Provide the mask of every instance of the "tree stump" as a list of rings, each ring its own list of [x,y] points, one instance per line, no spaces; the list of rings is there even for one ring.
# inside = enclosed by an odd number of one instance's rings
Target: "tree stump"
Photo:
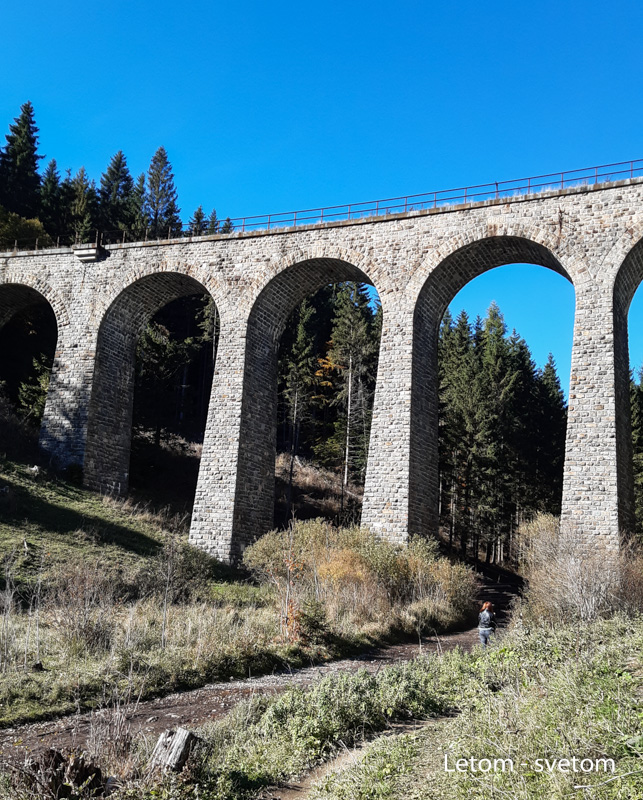
[[[176,728],[178,729],[165,731],[159,738],[151,755],[148,767],[151,771],[158,768],[166,770],[180,771],[185,765],[197,738],[192,732],[184,728]]]

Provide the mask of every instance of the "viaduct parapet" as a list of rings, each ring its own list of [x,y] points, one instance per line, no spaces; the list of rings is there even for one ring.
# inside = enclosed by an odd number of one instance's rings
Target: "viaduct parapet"
[[[220,336],[190,533],[191,542],[225,560],[237,560],[246,545],[270,528],[273,512],[278,344],[289,314],[302,299],[327,283],[352,280],[374,284],[383,305],[383,326],[362,517],[363,524],[394,541],[403,542],[412,534],[432,535],[437,529],[438,464],[437,445],[437,334],[442,315],[457,292],[477,275],[506,263],[533,263],[555,271],[573,283],[576,300],[562,514],[563,523],[581,531],[589,546],[616,550],[622,533],[633,528],[627,317],[630,302],[643,276],[643,178],[499,200],[295,228],[109,246],[94,252],[69,248],[0,254],[0,327],[22,308],[46,300],[57,318],[58,339],[40,440],[42,447],[58,465],[81,464],[87,485],[102,491],[127,492],[131,434],[135,348],[139,334],[152,315],[172,299],[198,292],[210,293],[220,314]]]

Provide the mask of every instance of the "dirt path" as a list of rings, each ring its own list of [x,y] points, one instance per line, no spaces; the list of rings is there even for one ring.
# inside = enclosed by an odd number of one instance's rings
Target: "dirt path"
[[[341,771],[360,762],[364,756],[369,745],[373,743],[374,739],[362,742],[354,747],[341,749],[334,757],[302,775],[281,786],[268,788],[259,795],[263,800],[306,800],[314,786],[320,782],[327,776]],[[386,738],[419,731],[435,721],[415,720],[404,723],[393,723],[390,728],[378,734],[377,739]]]
[[[199,689],[175,694],[123,707],[122,712],[133,736],[142,735],[155,739],[164,731],[177,726],[192,728],[223,717],[240,701],[258,694],[275,695],[292,686],[306,686],[326,675],[342,672],[356,672],[361,668],[373,673],[388,665],[407,662],[422,654],[440,652],[460,647],[468,651],[477,641],[477,630],[473,628],[460,632],[424,638],[421,642],[397,644],[373,649],[352,657],[296,670],[258,677],[212,684]],[[18,726],[0,730],[0,765],[22,762],[26,753],[52,746],[62,750],[77,750],[85,748],[94,731],[109,724],[110,710],[65,716],[57,720]],[[515,587],[506,583],[493,583],[486,579],[481,594],[501,608],[515,592]]]

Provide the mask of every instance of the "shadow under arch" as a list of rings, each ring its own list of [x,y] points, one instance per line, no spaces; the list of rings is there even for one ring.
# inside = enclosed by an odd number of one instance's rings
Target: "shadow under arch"
[[[98,491],[123,495],[128,491],[134,393],[135,362],[137,342],[147,323],[161,308],[180,298],[198,294],[212,296],[207,288],[197,279],[180,272],[158,272],[143,277],[123,288],[105,312],[98,331],[93,379],[88,414],[86,447],[83,468],[85,485]]]
[[[60,320],[53,305],[47,297],[30,285],[19,283],[0,283],[0,380],[7,382],[5,389],[11,401],[17,402],[19,384],[33,373],[33,363],[34,359],[44,356],[46,366],[51,367],[54,360],[60,328],[64,321]]]
[[[275,460],[276,454],[278,349],[281,336],[291,312],[307,297],[328,284],[350,281],[374,285],[370,277],[359,267],[340,258],[312,257],[292,264],[276,274],[261,291],[254,302],[248,318],[241,413],[241,428],[231,548],[232,560],[238,559],[247,545],[272,528],[275,484]]]
[[[520,236],[503,235],[483,238],[472,242],[447,255],[428,275],[422,286],[415,305],[413,323],[412,391],[411,396],[409,534],[438,534],[439,475],[438,470],[438,339],[441,320],[449,304],[460,290],[468,283],[489,270],[511,264],[534,264],[553,270],[574,284],[572,278],[549,248],[537,242]]]
[[[636,526],[635,513],[632,426],[630,392],[630,374],[628,328],[628,317],[631,304],[635,294],[643,280],[643,237],[630,248],[616,272],[613,293],[614,358],[616,437],[616,467],[619,503],[619,528],[626,532],[633,532]]]

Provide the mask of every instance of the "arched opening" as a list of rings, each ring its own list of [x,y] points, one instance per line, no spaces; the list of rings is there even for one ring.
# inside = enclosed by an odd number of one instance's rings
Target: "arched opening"
[[[156,504],[173,506],[177,510],[191,510],[200,464],[200,450],[205,426],[216,351],[218,316],[214,301],[203,285],[193,278],[179,273],[158,273],[138,280],[122,291],[106,312],[98,333],[95,369],[89,411],[84,477],[86,484],[100,491],[122,495],[131,490]]]
[[[277,274],[263,290],[255,302],[248,320],[242,415],[245,422],[239,454],[239,464],[237,474],[237,497],[235,511],[237,539],[232,545],[233,553],[238,556],[246,545],[271,528],[274,522],[275,464],[277,445],[279,346],[289,321],[294,325],[303,300],[331,284],[350,284],[353,288],[342,289],[347,309],[350,305],[355,309],[362,302],[355,296],[355,285],[372,285],[370,278],[359,268],[344,260],[333,258],[311,258],[299,262]],[[292,454],[293,440],[286,438],[285,449]],[[348,368],[343,363],[337,371],[343,373]],[[295,407],[289,403],[292,414]],[[296,337],[296,330],[289,334]],[[293,509],[291,496],[290,514]]]
[[[643,279],[643,239],[630,250],[617,273],[614,290],[614,322],[616,401],[618,438],[617,443],[617,474],[620,492],[619,515],[621,530],[630,531],[634,528],[640,534],[643,529],[643,293],[641,286]]]
[[[352,281],[326,285],[304,299],[289,316],[279,343],[278,362],[276,493],[274,525],[283,528],[293,519],[324,517],[338,524],[358,523],[361,513],[381,333],[382,313],[379,297],[373,286],[363,283]]]
[[[556,367],[544,353],[554,350],[558,335],[549,336],[549,344],[540,345],[540,357],[536,365],[529,343],[520,329],[521,315],[512,310],[509,328],[492,294],[472,309],[473,281],[506,289],[509,273],[518,285],[513,301],[513,309],[529,295],[529,286],[524,284],[526,275],[534,279],[535,265],[559,274],[549,291],[566,295],[566,348],[561,362],[567,367],[563,380],[567,384],[574,304],[573,293],[564,289],[570,277],[549,249],[530,240],[509,235],[478,240],[452,253],[437,266],[422,287],[415,313],[414,372],[412,446],[412,476],[423,483],[424,504],[420,493],[412,507],[415,530],[439,530],[451,547],[457,547],[463,555],[495,562],[511,560],[514,531],[521,521],[539,511],[559,512],[562,493],[566,415],[566,403]],[[545,326],[546,310],[542,308],[540,330]],[[473,313],[467,316],[463,299]]]
[[[58,330],[56,316],[50,304],[42,294],[31,287],[21,284],[1,284],[0,289],[0,390],[3,402],[14,412],[27,421],[35,431],[39,427],[44,411],[50,374],[56,349]]]

